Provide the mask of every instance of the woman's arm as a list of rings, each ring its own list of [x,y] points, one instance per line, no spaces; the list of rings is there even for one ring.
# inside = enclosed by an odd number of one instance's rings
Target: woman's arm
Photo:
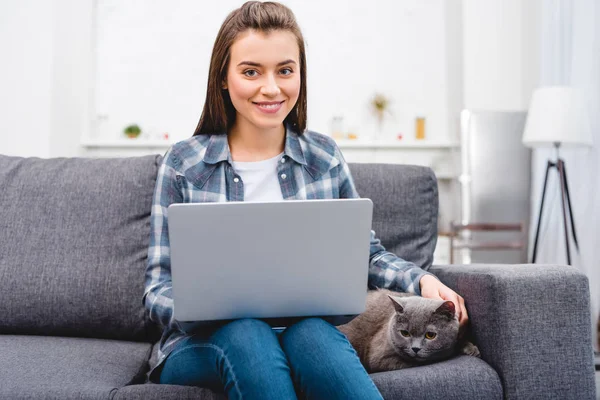
[[[380,240],[375,236],[375,232],[371,230],[369,273],[368,281],[370,288],[385,288],[414,294],[421,295],[420,281],[423,276],[428,275],[435,276],[425,271],[411,262],[407,261],[388,251],[381,244]],[[359,198],[347,164],[338,148],[338,155],[340,158],[340,165],[338,165],[339,191],[340,198]]]
[[[143,298],[143,302],[149,313],[150,319],[161,326],[167,326],[171,321],[173,313],[172,283],[171,279],[170,252],[167,219],[167,208],[170,204],[183,202],[183,198],[174,167],[174,157],[170,149],[166,154],[159,169],[153,199],[151,213],[151,233],[147,266],[145,276],[145,290]]]
[[[369,274],[368,280],[370,288],[380,287],[416,294],[428,298],[448,300],[454,303],[457,314],[461,327],[465,327],[468,322],[468,315],[463,298],[451,289],[446,286],[434,275],[421,269],[413,263],[404,260],[392,253],[385,250],[375,235],[374,231],[371,231]],[[358,198],[359,196],[356,190],[348,167],[338,148],[338,153],[341,161],[339,167],[339,190],[340,198]]]

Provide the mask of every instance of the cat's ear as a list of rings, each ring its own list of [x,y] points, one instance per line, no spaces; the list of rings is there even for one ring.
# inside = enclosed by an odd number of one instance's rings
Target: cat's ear
[[[396,298],[390,295],[388,295],[397,313],[402,313],[404,312],[404,308],[403,307]]]
[[[446,317],[449,319],[453,319],[455,316],[455,306],[453,302],[451,301],[445,301],[441,306],[436,309],[435,313]]]

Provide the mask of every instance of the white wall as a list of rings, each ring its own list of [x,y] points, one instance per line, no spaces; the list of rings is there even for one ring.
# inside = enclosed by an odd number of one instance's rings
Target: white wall
[[[446,14],[446,19],[445,34],[446,40],[445,49],[446,53],[444,58],[447,63],[446,67],[447,97],[447,123],[449,131],[449,136],[453,141],[458,142],[460,137],[459,129],[460,123],[460,113],[464,106],[464,40],[463,31],[464,27],[463,20],[463,0],[449,0],[445,2]]]
[[[89,91],[92,64],[91,19],[93,0],[27,0],[0,2],[0,52],[3,60],[0,65],[0,154],[44,157],[75,156],[80,153],[80,135],[88,121]]]
[[[55,12],[54,47],[54,59],[52,75],[52,83],[51,126],[49,146],[49,155],[53,157],[62,156],[76,156],[80,154],[80,142],[82,133],[89,129],[91,98],[91,89],[93,73],[93,28],[92,21],[94,0],[53,0]]]
[[[528,106],[532,90],[537,85],[539,65],[540,5],[539,0],[463,0],[463,7],[464,101],[464,108],[486,110],[526,110]]]
[[[347,126],[360,136],[369,136],[376,128],[376,119],[370,107],[370,99],[378,92],[388,97],[393,115],[389,117],[384,136],[392,138],[402,131],[408,139],[414,137],[414,119],[417,114],[424,113],[427,118],[428,138],[448,140],[448,78],[447,73],[446,8],[448,3],[444,0],[373,0],[367,4],[361,0],[329,0],[318,4],[299,0],[281,0],[294,11],[306,40],[308,68],[308,128],[326,134],[330,132],[330,123],[333,116],[342,114]],[[219,27],[226,15],[242,3],[237,0],[223,0],[208,4],[189,1],[174,3],[161,2],[145,3],[142,8],[135,1],[99,0],[97,18],[97,51],[96,110],[102,117],[96,136],[113,139],[121,136],[124,126],[137,121],[152,137],[166,131],[176,140],[188,137],[195,129],[204,101],[211,49]]]
[[[50,154],[49,144],[52,116],[51,112],[53,79],[55,10],[52,3],[38,0],[0,2],[0,53],[2,61],[0,65],[0,148],[1,154],[46,157]]]
[[[94,73],[92,12],[94,0],[26,0],[18,2],[0,2],[0,53],[5,61],[0,64],[0,120],[3,128],[0,132],[0,153],[20,155],[51,156],[68,156],[80,154],[79,141],[82,135],[90,130],[92,95],[91,89]],[[439,59],[447,63],[443,69],[427,64],[426,54],[418,61],[424,64],[422,75],[436,75],[420,104],[412,105],[399,98],[400,112],[412,117],[413,108],[423,107],[437,87],[443,86],[433,102],[448,108],[441,124],[447,131],[443,135],[452,135],[458,120],[455,114],[463,107],[483,109],[525,109],[528,103],[531,89],[537,82],[538,10],[540,0],[448,0],[443,3],[447,25],[441,28],[447,40],[439,44]],[[380,18],[393,33],[393,12],[419,13],[423,6],[415,0],[404,0],[400,4],[374,11],[367,6],[360,18]],[[327,48],[322,48],[310,25],[306,23],[311,17],[310,13],[300,8],[297,13],[306,35],[314,69],[323,68],[328,55]],[[387,81],[402,83],[403,66],[419,62],[402,58],[402,46],[397,47],[398,57],[389,70],[374,71],[381,75],[375,85],[385,89]],[[349,85],[361,85],[361,64],[350,57],[354,64],[342,66],[339,79],[346,80]],[[315,129],[327,130],[327,116],[316,108],[311,117]],[[325,74],[310,75],[314,87],[330,88],[332,79]],[[406,42],[428,42],[428,29],[422,29],[420,38],[403,37]],[[343,104],[350,95],[339,96],[341,108],[352,108]],[[330,13],[341,4],[337,1],[330,5]],[[200,106],[191,119],[198,119]],[[327,24],[326,20],[317,20],[318,24]],[[347,50],[337,47],[338,54]],[[288,1],[289,6],[295,7],[296,3]],[[362,33],[357,40],[366,40]]]

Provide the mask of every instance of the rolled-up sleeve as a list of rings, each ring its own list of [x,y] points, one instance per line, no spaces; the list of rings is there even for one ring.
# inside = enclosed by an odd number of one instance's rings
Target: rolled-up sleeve
[[[405,260],[392,253],[387,251],[376,236],[375,232],[371,229],[368,284],[370,289],[379,288],[384,288],[419,295],[421,295],[419,280],[425,275],[434,275],[424,270],[413,263]],[[360,197],[356,189],[348,166],[343,157],[340,150],[338,148],[338,154],[340,161],[338,168],[339,190],[340,198],[358,198]]]
[[[173,306],[169,240],[167,218],[167,209],[170,204],[183,202],[183,198],[175,167],[177,164],[171,148],[165,155],[159,169],[152,202],[150,226],[151,230],[150,244],[148,250],[148,258],[145,276],[145,289],[142,302],[148,311],[151,320],[164,327],[170,324],[173,314]]]

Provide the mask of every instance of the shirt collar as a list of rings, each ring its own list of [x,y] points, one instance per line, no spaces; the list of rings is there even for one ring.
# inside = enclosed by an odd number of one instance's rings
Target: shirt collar
[[[288,127],[286,129],[286,142],[284,152],[284,154],[292,159],[298,163],[306,166],[307,164],[298,134],[294,131]]]
[[[216,164],[223,161],[227,161],[232,162],[227,136],[225,133],[220,133],[218,134],[212,134],[207,145],[203,160],[207,164]]]

